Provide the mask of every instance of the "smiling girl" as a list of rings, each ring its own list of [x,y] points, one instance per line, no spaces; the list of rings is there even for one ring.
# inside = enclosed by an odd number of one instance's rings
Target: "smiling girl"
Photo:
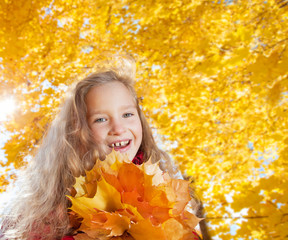
[[[70,194],[70,190],[75,182],[75,178],[85,174],[85,170],[89,170],[94,166],[96,159],[104,160],[106,155],[110,153],[113,149],[127,155],[133,163],[140,164],[151,158],[152,162],[160,162],[160,167],[169,173],[172,178],[182,178],[182,176],[172,163],[168,155],[157,147],[153,138],[151,130],[139,106],[138,100],[133,86],[134,74],[122,67],[121,69],[103,71],[92,74],[78,83],[70,95],[66,100],[59,113],[50,128],[35,156],[17,182],[12,194],[13,198],[6,205],[1,214],[2,218],[1,228],[4,233],[0,239],[74,239],[70,237],[63,237],[73,233],[70,228],[67,210],[69,203],[66,196]],[[197,209],[196,201],[193,207]]]
[[[87,116],[87,121],[92,133],[94,141],[102,150],[106,154],[110,153],[113,148],[117,151],[127,154],[130,160],[133,160],[140,147],[142,140],[142,126],[139,114],[138,115],[136,100],[132,95],[124,84],[118,81],[113,81],[108,83],[100,85],[91,89],[86,96]],[[105,74],[112,77],[112,72]]]

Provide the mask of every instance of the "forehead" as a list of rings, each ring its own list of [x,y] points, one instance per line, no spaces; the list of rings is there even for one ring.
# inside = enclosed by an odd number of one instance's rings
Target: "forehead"
[[[131,92],[123,83],[115,81],[116,82],[105,83],[94,87],[89,90],[86,96],[86,104],[89,111],[89,106],[95,106],[99,107],[102,106],[104,107],[108,105],[108,103],[112,103],[116,105],[136,105],[136,101]]]

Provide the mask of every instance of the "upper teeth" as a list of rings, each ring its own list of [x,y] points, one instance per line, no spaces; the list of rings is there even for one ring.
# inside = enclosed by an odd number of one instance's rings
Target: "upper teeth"
[[[115,143],[112,143],[112,147],[116,147],[123,146],[127,145],[129,143],[129,139],[128,141],[123,141]]]

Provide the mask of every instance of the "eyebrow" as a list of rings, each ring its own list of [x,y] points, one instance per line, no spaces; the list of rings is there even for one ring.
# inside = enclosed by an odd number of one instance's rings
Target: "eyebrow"
[[[124,105],[120,107],[120,110],[124,111],[127,110],[132,109],[132,108],[137,110],[137,106],[135,105],[130,104],[128,105]],[[95,115],[99,114],[103,114],[104,113],[105,115],[105,109],[101,110],[95,111],[90,112],[92,113],[90,114],[89,115],[87,111],[88,117],[89,118]]]
[[[125,110],[128,109],[133,108],[137,108],[135,104],[131,105],[133,104],[128,104],[130,105],[125,105],[121,106],[121,109]]]

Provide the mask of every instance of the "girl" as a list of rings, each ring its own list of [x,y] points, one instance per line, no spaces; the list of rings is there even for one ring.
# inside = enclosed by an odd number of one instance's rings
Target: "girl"
[[[69,219],[67,213],[69,202],[65,196],[69,194],[69,190],[75,182],[75,178],[85,174],[85,170],[90,170],[94,165],[96,159],[103,160],[107,154],[111,152],[113,148],[117,151],[127,154],[130,160],[139,165],[150,158],[155,162],[160,161],[160,167],[174,178],[182,178],[181,174],[173,165],[168,155],[157,147],[154,140],[149,126],[140,107],[133,85],[134,74],[123,67],[116,70],[108,70],[92,74],[77,84],[71,95],[67,99],[59,114],[53,122],[37,153],[17,183],[13,193],[13,198],[7,204],[1,214],[2,218],[1,231],[4,233],[0,239],[74,239],[70,237],[64,237],[72,234],[72,229],[69,228]],[[197,200],[192,207],[197,208]]]

